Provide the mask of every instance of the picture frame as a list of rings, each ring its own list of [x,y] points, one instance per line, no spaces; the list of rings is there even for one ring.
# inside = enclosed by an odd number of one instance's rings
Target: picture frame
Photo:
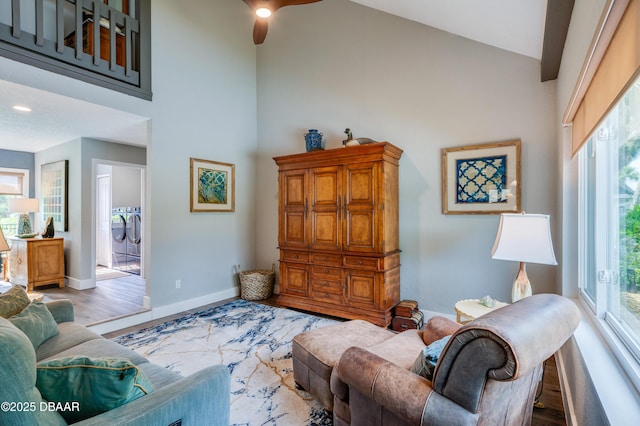
[[[228,163],[207,160],[195,158],[190,158],[190,212],[235,212],[235,165]]]
[[[521,213],[521,140],[516,140],[506,141],[442,149],[442,214],[486,214]]]
[[[41,165],[41,211],[43,224],[49,217],[53,217],[54,231],[67,232],[68,230],[68,159]]]

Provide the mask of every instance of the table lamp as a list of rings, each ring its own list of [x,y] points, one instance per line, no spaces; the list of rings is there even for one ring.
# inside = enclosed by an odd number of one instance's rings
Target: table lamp
[[[553,265],[557,265],[552,243],[550,229],[550,216],[542,214],[526,214],[502,214],[498,231],[492,251],[492,259],[516,261],[520,262],[519,271],[514,281],[512,291],[512,303],[532,294],[531,285],[526,273],[526,262]]]
[[[0,263],[2,263],[3,269],[4,281],[7,281],[7,277],[6,262],[4,261],[4,257],[3,253],[11,250],[4,236],[2,229],[0,227]]]
[[[10,213],[19,213],[20,215],[18,222],[17,235],[31,234],[33,232],[29,215],[30,213],[39,211],[39,200],[35,198],[8,198],[8,209]]]

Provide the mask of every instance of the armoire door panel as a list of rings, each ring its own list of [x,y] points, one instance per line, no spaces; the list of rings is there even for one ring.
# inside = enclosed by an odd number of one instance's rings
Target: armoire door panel
[[[341,243],[340,234],[341,230],[339,224],[339,211],[314,211],[312,214],[313,221],[312,226],[312,239],[311,243],[312,247],[317,249],[322,248],[326,249],[339,250]]]
[[[371,163],[364,166],[360,164],[346,167],[346,201],[347,205],[357,204],[362,205],[374,205],[376,201],[375,198],[375,163]]]
[[[348,302],[352,305],[357,305],[370,308],[376,306],[376,276],[374,272],[347,271],[347,294]]]
[[[306,232],[305,217],[304,212],[290,211],[284,211],[284,230],[283,241],[279,241],[281,246],[286,246],[305,247],[307,244],[307,240],[305,237]]]
[[[306,265],[285,262],[281,262],[281,279],[280,286],[281,293],[308,297],[309,293],[308,269]]]
[[[306,195],[306,172],[302,171],[296,171],[283,174],[284,183],[282,189],[283,189],[282,194],[285,208],[295,207],[296,206],[304,208]]]
[[[316,249],[336,250],[340,249],[342,228],[340,226],[341,174],[342,167],[321,167],[310,169],[310,197],[312,201],[311,210],[311,248]]]
[[[347,212],[346,227],[346,249],[350,251],[367,251],[376,249],[376,240],[375,213],[370,210],[350,210]]]
[[[338,208],[339,204],[339,195],[341,191],[340,167],[324,167],[322,168],[315,168],[311,170],[311,186],[312,204],[313,208],[322,207],[333,207]]]

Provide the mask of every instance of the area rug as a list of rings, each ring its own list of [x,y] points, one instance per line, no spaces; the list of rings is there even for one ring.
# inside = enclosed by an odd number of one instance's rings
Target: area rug
[[[185,376],[190,375],[207,366],[217,364],[227,365],[231,374],[231,410],[230,417],[232,425],[332,425],[332,419],[324,411],[319,403],[308,393],[295,388],[292,367],[291,343],[294,336],[302,332],[336,323],[335,321],[287,309],[273,307],[243,300],[236,300],[220,306],[199,312],[112,339],[142,354],[152,362],[164,366]]]

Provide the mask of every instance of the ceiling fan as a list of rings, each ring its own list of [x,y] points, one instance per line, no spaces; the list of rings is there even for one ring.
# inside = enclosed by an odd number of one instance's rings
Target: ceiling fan
[[[317,2],[322,0],[243,0],[256,14],[256,19],[253,32],[253,39],[255,44],[262,44],[265,40],[268,28],[268,19],[271,15],[273,13],[280,8],[286,6],[307,4]]]

